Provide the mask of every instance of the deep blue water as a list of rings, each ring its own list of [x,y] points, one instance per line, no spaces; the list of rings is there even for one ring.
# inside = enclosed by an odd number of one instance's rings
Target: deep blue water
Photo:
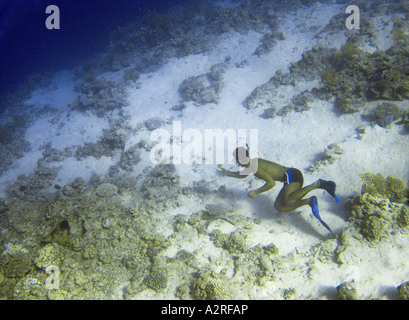
[[[6,88],[12,88],[19,84],[26,75],[39,72],[59,70],[74,67],[96,53],[103,50],[107,46],[110,32],[120,26],[140,18],[148,12],[154,10],[160,12],[189,0],[66,0],[0,0],[0,92]],[[60,20],[61,28],[57,30],[48,30],[45,26],[45,21],[48,16],[45,12],[47,5],[57,5],[60,10]]]

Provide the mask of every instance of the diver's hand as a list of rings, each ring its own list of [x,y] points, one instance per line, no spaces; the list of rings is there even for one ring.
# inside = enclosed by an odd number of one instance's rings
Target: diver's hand
[[[229,172],[229,171],[223,168],[220,168],[220,170],[216,170],[216,173],[221,176],[228,176]]]
[[[254,190],[250,192],[249,191],[248,196],[253,199],[257,196],[257,194]]]

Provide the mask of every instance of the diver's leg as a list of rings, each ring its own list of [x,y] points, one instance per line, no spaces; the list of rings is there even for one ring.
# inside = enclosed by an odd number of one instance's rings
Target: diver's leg
[[[291,201],[296,201],[303,198],[310,192],[316,189],[322,189],[328,192],[336,201],[339,205],[340,202],[338,198],[335,193],[336,186],[335,182],[331,181],[327,181],[322,179],[320,179],[310,185],[303,188],[297,190],[297,189],[292,193],[288,195],[288,199]]]
[[[302,199],[304,195],[314,189],[312,189],[305,193],[300,193],[302,197],[294,197],[293,195],[305,189],[311,187],[309,186],[301,189],[301,184],[297,182],[294,182],[290,184],[285,184],[276,199],[274,206],[278,211],[286,212],[287,211],[292,211],[302,206],[309,204],[309,199]]]
[[[274,207],[279,211],[284,212],[293,211],[298,208],[307,205],[311,207],[313,215],[317,218],[324,227],[331,232],[332,232],[330,228],[321,218],[319,213],[317,196],[315,196],[305,199],[299,199],[294,202],[288,201],[288,196],[287,192],[291,191],[291,185],[286,184],[283,188],[277,198]],[[309,186],[302,189],[304,189],[312,186]],[[292,188],[297,187],[296,185]]]
[[[295,190],[287,195],[289,201],[296,202],[301,199],[303,198],[310,192],[321,187],[320,184],[319,180],[303,188],[293,189]],[[295,184],[297,182],[295,182],[291,184]]]
[[[310,185],[303,188],[304,180],[303,175],[301,171],[295,168],[290,168],[285,172],[286,181],[285,185],[283,189],[283,198],[284,202],[288,202],[288,204],[292,203],[296,203],[300,200],[304,198],[308,193],[320,187],[320,180],[317,181]]]

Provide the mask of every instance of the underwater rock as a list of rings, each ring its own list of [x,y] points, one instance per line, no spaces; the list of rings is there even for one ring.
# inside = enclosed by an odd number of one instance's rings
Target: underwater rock
[[[47,269],[47,267],[55,265],[55,266],[60,267],[61,263],[63,259],[63,255],[62,253],[56,245],[52,244],[47,244],[46,246],[42,248],[38,251],[38,255],[34,260],[35,265],[39,268],[45,270]]]
[[[383,102],[379,104],[376,107],[373,112],[373,117],[379,126],[383,127],[388,127],[391,123],[397,120],[404,115],[404,111],[396,104],[391,102]]]
[[[409,132],[409,113],[405,113],[405,114],[400,121],[395,124],[402,125],[403,125],[406,131]]]
[[[18,176],[16,180],[11,184],[7,185],[6,190],[6,194],[9,199],[16,198],[20,200],[24,199],[27,200],[35,200],[39,201],[40,198],[47,198],[47,193],[48,189],[50,189],[53,184],[52,182],[57,178],[59,168],[53,168],[43,167],[37,166],[32,173],[27,176],[22,174]]]
[[[179,177],[176,173],[175,165],[171,164],[160,164],[151,169],[142,185],[143,197],[143,201],[139,207],[139,211],[149,213],[160,212],[171,207],[176,207],[179,205],[178,200],[179,196],[182,192],[182,191],[179,185]]]
[[[30,143],[25,139],[25,131],[26,124],[21,124],[20,126],[18,119],[14,120],[14,121],[0,125],[0,174],[1,174],[10,167],[9,166],[13,164],[15,160],[23,156],[24,153],[29,151],[30,147]],[[20,120],[26,117],[23,115],[19,115]]]
[[[152,117],[145,121],[145,125],[147,129],[151,131],[155,130],[159,128],[163,125],[164,121],[161,118],[157,117]]]
[[[177,287],[176,291],[175,296],[181,300],[187,300],[189,297],[190,290],[190,286],[189,283],[185,283]]]
[[[222,281],[209,275],[206,273],[198,277],[193,286],[194,288],[194,293],[199,299],[204,300],[223,300],[228,299],[228,292],[227,288],[223,285]]]
[[[353,282],[345,282],[340,285],[336,287],[338,294],[338,298],[341,300],[359,300],[359,295],[357,289],[354,287],[356,287]]]
[[[139,149],[137,145],[134,145],[127,150],[122,153],[121,156],[120,165],[121,169],[128,171],[133,171],[135,165],[139,163],[141,159],[141,158],[138,152]]]
[[[195,102],[200,105],[209,103],[213,103],[218,104],[222,90],[224,85],[223,82],[223,75],[226,71],[228,67],[228,61],[211,66],[209,73],[204,74],[197,76],[193,76],[183,81],[178,90],[183,96],[185,100],[191,100]]]
[[[218,217],[226,213],[233,212],[234,212],[235,208],[234,204],[224,203],[218,202],[220,203],[208,204],[205,207],[205,208],[209,215],[213,216]]]
[[[84,245],[82,237],[78,236],[72,238],[72,249],[75,251],[81,251],[84,247]]]
[[[46,299],[48,289],[44,286],[43,281],[33,277],[29,277],[24,279],[24,278],[17,282],[13,289],[13,294],[11,298],[14,300],[40,300]]]
[[[302,54],[302,59],[290,65],[290,73],[292,77],[300,77],[306,81],[311,81],[321,79],[321,74],[326,68],[332,56],[336,50],[332,48],[328,48],[321,45],[315,45],[311,49],[305,50]],[[277,77],[274,81],[280,80]]]
[[[159,292],[167,288],[169,276],[167,270],[164,268],[153,266],[151,270],[149,275],[146,277],[144,281],[145,285],[154,290],[157,292]]]
[[[347,207],[351,214],[349,220],[368,241],[376,243],[382,240],[383,235],[387,236],[398,225],[402,228],[406,228],[409,220],[407,206],[404,201],[407,197],[408,190],[402,181],[391,176],[385,179],[382,174],[375,175],[371,173],[362,174],[363,180],[362,195],[357,197],[349,197]],[[405,197],[403,199],[398,197]]]
[[[313,96],[310,91],[306,90],[293,97],[292,102],[294,111],[299,112],[307,111],[311,109],[310,103],[314,100]]]
[[[137,68],[136,67],[132,67],[125,70],[124,69],[123,80],[126,82],[136,82],[140,77],[140,73],[139,73]]]
[[[273,32],[268,32],[264,34],[261,40],[261,44],[257,47],[254,53],[255,55],[259,56],[259,57],[272,51],[275,46],[276,46],[277,42],[277,40],[284,40],[285,38],[284,34],[281,32],[275,31]]]
[[[263,275],[264,276],[268,275],[272,275],[274,273],[274,269],[272,261],[266,254],[261,254],[258,259],[260,270]]]
[[[1,197],[0,200],[0,214],[1,214],[7,211],[8,209],[8,203],[7,201],[2,199]]]
[[[84,111],[89,110],[102,118],[106,112],[123,107],[127,104],[126,97],[126,91],[123,86],[113,81],[107,81],[104,77],[96,78],[94,73],[85,78],[83,82],[75,88],[81,93],[74,101],[71,106],[74,109]]]
[[[366,238],[370,241],[378,240],[382,234],[385,224],[382,220],[381,218],[374,216],[369,216],[364,222],[363,226],[361,231],[365,238]]]
[[[154,167],[148,174],[148,176],[145,181],[143,188],[147,190],[158,187],[172,186],[178,183],[179,179],[178,175],[176,173],[176,167],[172,164],[159,164]]]
[[[275,103],[275,97],[277,96],[276,87],[271,81],[258,87],[252,91],[250,95],[247,97],[243,103],[243,105],[246,109],[251,110],[257,108],[276,108]]]
[[[334,239],[326,239],[326,240],[317,245],[310,249],[310,253],[317,259],[322,263],[332,263],[334,260],[335,253],[337,246],[337,241]]]
[[[84,181],[82,177],[77,177],[77,179],[76,177],[72,183],[70,183],[70,186],[75,189],[78,189],[86,186],[86,182]]]
[[[374,196],[381,196],[392,199],[403,199],[409,197],[409,189],[407,188],[402,180],[389,176],[385,180],[385,177],[380,173],[376,174],[370,173],[361,174],[363,182],[362,190],[362,194],[367,193]]]
[[[359,49],[358,45],[350,39],[340,50],[335,52],[329,61],[327,69],[332,71],[322,75],[322,81],[326,85],[326,89],[336,97],[336,106],[345,112],[354,112],[360,110],[354,106],[367,101],[383,99],[386,100],[403,100],[409,98],[409,84],[408,69],[409,59],[407,54],[409,49],[401,43],[395,43],[391,48],[386,51],[377,50],[373,53],[365,52]],[[330,80],[332,78],[336,79],[336,81]]]
[[[275,244],[271,243],[271,244],[262,247],[263,250],[265,255],[269,256],[273,255],[277,255],[279,252],[279,250]]]
[[[276,115],[283,116],[287,115],[290,111],[300,112],[307,111],[311,108],[310,104],[314,99],[313,95],[310,91],[306,90],[298,94],[292,98],[292,101],[277,111],[277,103],[283,103],[279,100],[277,100],[277,96],[279,96],[278,87],[284,85],[286,86],[291,85],[295,86],[295,77],[290,74],[283,75],[279,69],[274,76],[266,83],[254,89],[248,97],[244,100],[243,105],[246,109],[251,110],[257,108],[266,108],[262,117],[267,118],[271,118]]]
[[[217,247],[221,247],[226,250],[231,254],[236,254],[243,253],[247,252],[248,248],[247,241],[247,234],[243,231],[238,229],[230,234],[224,234],[219,230],[215,229],[212,233],[212,237],[214,238],[214,242]]]
[[[403,300],[409,300],[409,281],[404,283],[403,283],[397,287],[398,293],[399,293],[399,297]]]
[[[103,129],[103,133],[96,143],[85,143],[84,146],[78,146],[75,152],[75,156],[80,160],[88,156],[92,156],[98,159],[104,156],[110,157],[114,156],[118,152],[122,152],[125,146],[126,134],[124,131],[117,127],[113,127],[109,129]]]
[[[60,191],[56,191],[40,201],[28,199],[10,202],[9,209],[0,221],[0,228],[8,231],[0,237],[3,242],[5,237],[19,244],[24,233],[24,240],[30,247],[10,243],[5,245],[5,250],[0,257],[0,272],[5,278],[0,287],[0,298],[29,298],[44,299],[48,297],[48,290],[44,289],[44,282],[47,275],[44,271],[50,264],[60,268],[61,283],[66,291],[62,291],[54,298],[95,299],[111,298],[118,295],[118,286],[128,282],[131,276],[137,293],[147,288],[142,284],[153,258],[168,246],[167,238],[157,233],[158,220],[140,213],[134,216],[129,214],[127,208],[122,205],[121,200],[114,196],[101,197],[81,179],[76,179],[70,185],[73,190],[89,190],[78,197],[63,197]],[[152,287],[161,288],[164,282],[152,273]],[[37,279],[44,290],[38,292],[39,286],[29,279]],[[34,255],[29,251],[31,247],[39,249]],[[23,277],[21,281],[16,284],[16,277]],[[159,281],[155,285],[154,278]],[[100,185],[102,180],[96,180]],[[30,278],[24,278],[28,273]],[[13,288],[18,289],[18,294]]]
[[[176,111],[180,111],[184,110],[187,106],[187,103],[183,102],[185,103],[181,103],[173,106],[173,108],[172,106],[170,110]]]
[[[102,221],[102,227],[106,229],[108,229],[116,226],[116,222],[113,218],[109,217]]]
[[[42,158],[38,160],[38,167],[45,167],[49,166],[52,162],[60,162],[67,158],[72,156],[73,155],[72,148],[68,147],[63,150],[59,150],[51,147],[51,143],[49,142],[40,148],[40,150],[43,150],[42,154]]]
[[[330,144],[325,150],[322,154],[318,156],[320,159],[315,161],[307,170],[309,172],[313,172],[317,170],[322,166],[326,166],[334,164],[341,157],[339,156],[343,154],[343,149],[336,144]]]
[[[401,210],[397,218],[398,224],[403,228],[407,227],[409,224],[409,207],[406,205],[401,207]]]
[[[70,197],[74,196],[76,192],[75,191],[71,186],[67,185],[62,188],[62,192],[65,196]]]
[[[263,118],[268,119],[274,118],[275,114],[276,114],[277,108],[275,107],[270,107],[266,109],[265,109],[262,116]]]
[[[118,189],[115,185],[108,183],[103,183],[99,185],[96,190],[96,194],[101,197],[110,197],[117,194],[118,193]]]
[[[5,277],[12,278],[18,277],[18,278],[22,277],[26,274],[31,271],[32,267],[32,261],[28,250],[19,244],[14,244],[10,243],[5,245],[6,250],[1,254],[0,259],[0,269]]]
[[[213,87],[213,83],[209,79],[207,75],[199,75],[201,76],[192,77],[186,80],[184,80],[179,89],[179,92],[182,93],[187,100],[192,100],[200,104],[213,103],[217,103],[219,98],[218,91],[217,93],[218,88]]]

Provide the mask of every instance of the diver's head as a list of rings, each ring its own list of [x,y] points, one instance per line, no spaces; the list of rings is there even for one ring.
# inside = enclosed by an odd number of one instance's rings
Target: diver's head
[[[238,165],[239,164],[241,166],[246,166],[246,167],[250,165],[250,158],[248,149],[244,147],[239,147],[234,150],[233,155]]]

